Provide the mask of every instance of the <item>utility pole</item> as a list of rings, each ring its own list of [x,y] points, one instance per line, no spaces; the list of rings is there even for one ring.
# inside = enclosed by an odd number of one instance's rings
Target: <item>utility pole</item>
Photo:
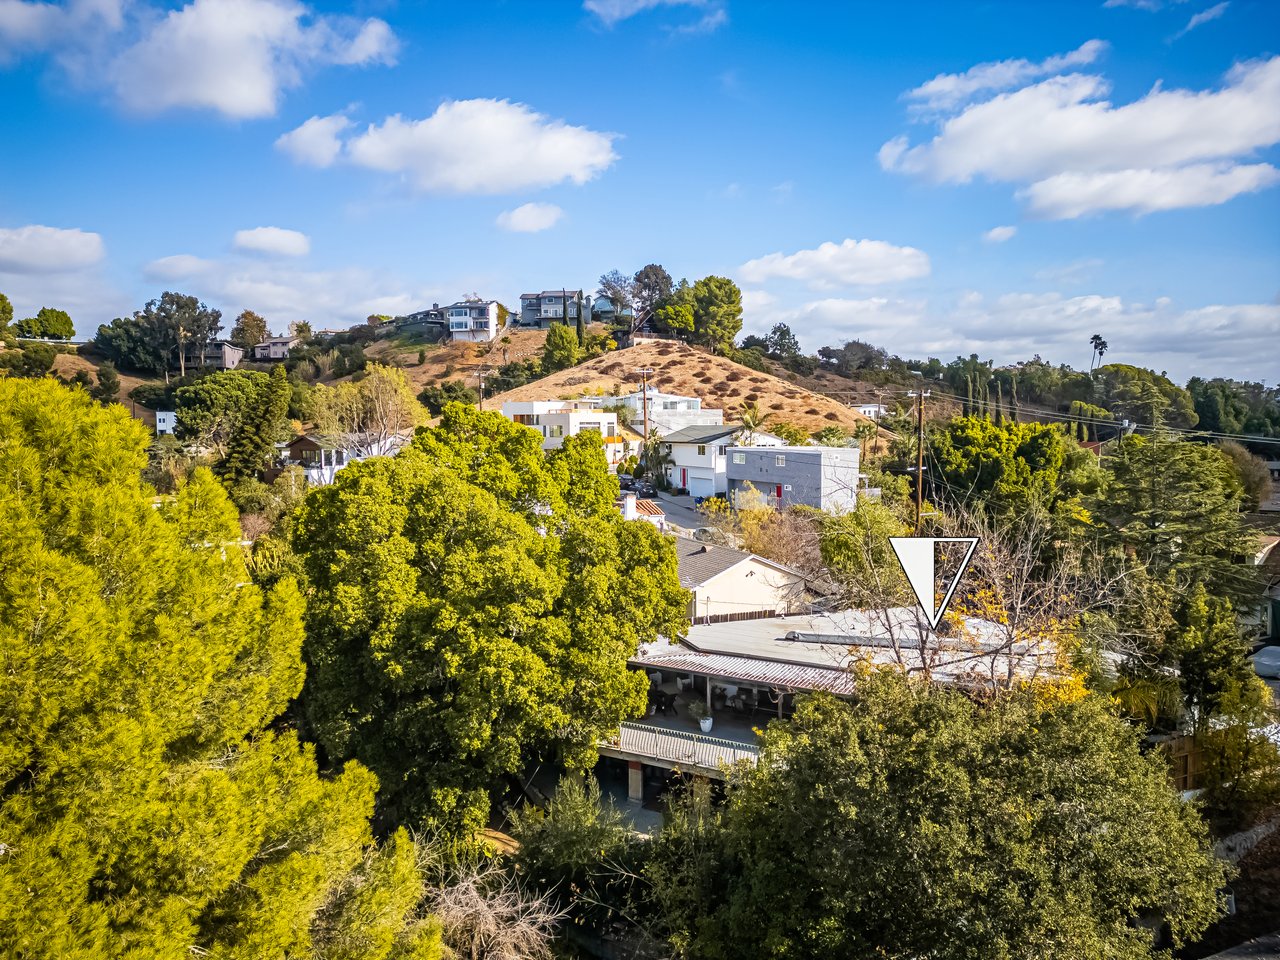
[[[485,377],[488,371],[482,367],[477,372],[479,400],[479,410],[483,412],[484,389],[485,383]]]
[[[924,398],[930,395],[931,391],[923,390],[919,392],[912,392],[907,395],[917,399],[917,452],[915,514],[915,534],[920,536],[923,496],[923,473],[924,467],[923,458],[925,437],[924,418]]]
[[[649,430],[647,384],[649,376],[655,372],[652,368],[642,368],[637,371],[641,377],[642,383],[643,438],[641,452],[645,461],[645,474],[648,475],[647,452],[647,446]]]

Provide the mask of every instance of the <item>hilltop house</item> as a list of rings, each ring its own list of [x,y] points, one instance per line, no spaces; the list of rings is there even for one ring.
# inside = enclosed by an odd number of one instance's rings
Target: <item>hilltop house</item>
[[[663,442],[670,458],[667,474],[668,480],[674,488],[689,490],[690,495],[697,497],[708,497],[727,493],[729,489],[728,470],[729,453],[742,429],[740,424],[721,424],[717,425],[690,426],[665,435]],[[769,448],[785,446],[785,440],[769,434],[756,431],[751,439],[756,446]]]
[[[728,447],[727,484],[729,497],[735,504],[752,489],[770,505],[779,508],[802,505],[830,511],[852,510],[856,506],[860,453],[857,447],[800,446],[773,449],[745,446]]]
[[[251,349],[252,359],[256,361],[267,360],[282,360],[288,358],[290,351],[299,341],[298,337],[291,335],[270,337],[262,342],[254,345]]]
[[[589,319],[592,313],[592,298],[579,289],[545,290],[539,293],[528,293],[520,295],[521,309],[519,321],[521,325],[546,329],[553,323],[560,322],[572,325],[577,323],[580,296],[584,315]]]
[[[335,473],[350,463],[357,462],[376,456],[393,456],[412,439],[412,433],[407,431],[383,437],[367,434],[337,435],[303,434],[285,444],[283,460],[286,466],[298,466],[302,468],[308,482],[313,485],[325,485],[333,482]]]
[[[243,358],[245,351],[224,338],[210,341],[203,345],[189,344],[184,351],[185,365],[189,367],[212,368],[219,371],[232,370],[237,367]]]
[[[394,323],[398,332],[407,333],[429,334],[438,337],[447,331],[448,323],[445,312],[438,303],[433,303],[431,308],[422,310],[395,318]]]
[[[477,298],[468,298],[449,305],[444,311],[448,324],[449,334],[453,340],[471,342],[489,342],[497,336],[500,327],[499,320],[499,303],[494,300],[484,300]]]
[[[574,436],[585,430],[595,430],[601,434],[609,463],[615,466],[630,453],[632,443],[620,431],[616,413],[599,409],[592,400],[543,400],[539,401],[509,401],[503,404],[501,412],[507,418],[538,431],[542,437],[542,449],[553,450],[561,446],[565,437]]]

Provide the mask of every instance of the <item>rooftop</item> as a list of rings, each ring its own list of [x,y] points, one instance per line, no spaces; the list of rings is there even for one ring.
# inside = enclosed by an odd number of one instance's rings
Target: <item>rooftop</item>
[[[1010,644],[997,623],[965,617],[956,636],[942,636],[929,629],[913,608],[894,608],[878,611],[847,610],[829,613],[692,625],[685,642],[673,644],[662,642],[643,646],[631,662],[642,667],[718,677],[797,690],[824,690],[847,695],[854,689],[850,666],[859,661],[880,665],[900,664],[921,671],[926,665],[934,678],[944,682],[988,682],[1055,669],[1056,651],[1047,645]]]
[[[681,585],[687,589],[696,587],[750,558],[752,554],[731,548],[681,538],[674,541],[678,560],[678,572]]]
[[[707,425],[695,425],[676,430],[662,438],[664,443],[672,444],[679,443],[699,444],[708,443],[736,433],[743,428],[739,424],[711,424]]]

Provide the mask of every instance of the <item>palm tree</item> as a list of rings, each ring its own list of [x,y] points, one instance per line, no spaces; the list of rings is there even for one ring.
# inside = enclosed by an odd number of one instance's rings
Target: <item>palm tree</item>
[[[876,424],[872,422],[868,422],[857,425],[854,434],[857,440],[861,443],[865,443],[869,441],[873,443],[873,454],[875,451],[874,445],[878,445],[878,428]]]
[[[742,425],[737,435],[737,439],[745,445],[754,445],[755,434],[772,415],[761,411],[757,401],[748,401],[743,404],[738,417]]]
[[[1100,361],[1109,346],[1100,334],[1094,334],[1090,339],[1090,343],[1092,348],[1090,372],[1094,369],[1095,362]]]
[[[648,436],[643,443],[640,461],[644,476],[657,486],[668,483],[667,471],[673,464],[669,445],[663,442],[656,429],[651,428]]]

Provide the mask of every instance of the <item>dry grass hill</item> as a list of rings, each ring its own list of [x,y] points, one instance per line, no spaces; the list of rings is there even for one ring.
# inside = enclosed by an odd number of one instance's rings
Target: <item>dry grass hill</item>
[[[419,342],[393,337],[368,344],[364,353],[372,361],[401,367],[416,392],[428,385],[451,379],[461,380],[474,389],[479,370],[495,368],[509,362],[541,356],[546,335],[546,330],[509,328],[501,337],[490,343],[447,342],[425,346]],[[425,350],[425,362],[419,366],[417,359],[420,350]]]
[[[647,368],[654,370],[649,383],[665,392],[700,397],[706,407],[724,409],[726,421],[732,421],[745,403],[754,402],[773,420],[790,422],[811,433],[835,424],[849,432],[869,420],[842,403],[775,376],[755,370],[674,340],[645,343],[610,353],[497,396],[485,404],[516,400],[568,399],[586,394],[623,394],[640,388],[638,369]]]

